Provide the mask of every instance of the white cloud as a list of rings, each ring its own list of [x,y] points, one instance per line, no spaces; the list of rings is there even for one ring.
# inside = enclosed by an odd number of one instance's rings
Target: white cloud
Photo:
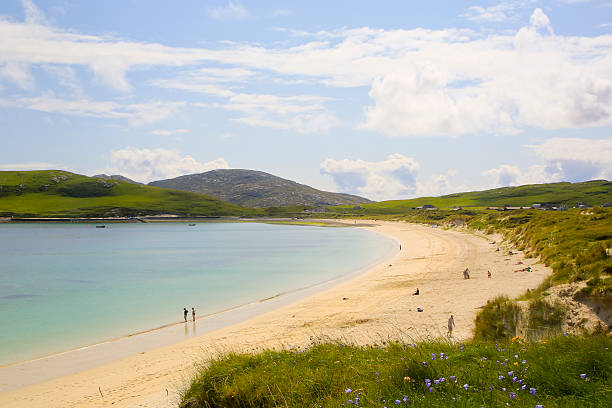
[[[136,181],[143,182],[172,178],[187,174],[199,173],[221,168],[224,169],[230,168],[228,164],[223,158],[218,158],[209,162],[201,163],[189,155],[182,155],[177,151],[160,148],[154,149],[140,149],[128,147],[123,149],[113,150],[110,157],[110,166],[100,171],[107,174],[120,174]]]
[[[371,162],[347,159],[340,160],[328,159],[321,163],[320,168],[321,173],[332,176],[334,182],[338,189],[342,192],[360,195],[376,200],[395,198],[406,198],[413,195],[417,190],[416,176],[420,167],[413,159],[400,154],[391,154],[386,161]]]
[[[23,23],[0,19],[0,63],[5,71],[2,77],[24,88],[32,87],[33,81],[29,69],[33,65],[52,64],[84,67],[93,73],[98,81],[120,91],[129,91],[133,89],[126,76],[129,71],[158,66],[181,67],[197,67],[189,78],[184,73],[151,82],[159,86],[200,92],[227,99],[226,107],[244,114],[235,120],[244,123],[290,129],[305,122],[314,124],[311,129],[328,129],[339,122],[327,107],[277,96],[285,108],[306,107],[308,111],[275,115],[264,108],[244,113],[243,105],[231,99],[261,99],[262,95],[236,90],[234,86],[248,84],[254,75],[278,81],[308,81],[329,87],[370,87],[371,106],[365,109],[365,128],[395,136],[457,135],[475,133],[512,133],[528,127],[551,129],[578,128],[612,124],[612,36],[583,37],[554,34],[549,19],[541,9],[535,9],[528,24],[513,35],[507,33],[485,36],[468,29],[439,29],[388,30],[365,28],[324,31],[299,37],[299,45],[268,47],[252,43],[222,45],[213,49],[168,47],[160,44],[128,41],[107,36],[88,35],[49,26],[32,11]],[[240,3],[227,3],[239,9]],[[189,84],[192,78],[203,79]],[[31,2],[24,2],[27,10]]]
[[[493,178],[492,186],[502,186],[557,182],[562,181],[581,182],[596,179],[612,179],[612,138],[597,140],[570,138],[551,138],[540,144],[525,146],[534,151],[543,162],[531,166],[525,170],[521,170],[516,165],[504,164],[496,168],[484,171],[483,175]]]
[[[208,15],[213,18],[219,20],[223,21],[232,20],[242,20],[249,17],[249,13],[247,9],[240,3],[229,0],[227,5],[211,9],[208,11]]]
[[[505,21],[509,18],[510,14],[514,12],[517,6],[517,3],[503,2],[502,3],[488,7],[474,6],[470,7],[467,12],[461,15],[469,20],[474,21],[499,22]]]
[[[25,18],[26,22],[34,24],[47,24],[46,18],[44,14],[31,0],[21,0],[21,3],[24,10]]]
[[[189,133],[192,132],[188,129],[179,129],[169,130],[161,129],[157,129],[150,132],[153,134],[159,136],[170,136]]]
[[[28,65],[23,63],[13,62],[10,61],[0,65],[0,78],[4,78],[4,79],[17,85],[21,88],[25,90],[33,90],[35,87],[35,80],[31,73]]]
[[[44,112],[64,114],[74,116],[119,119],[125,119],[134,125],[145,125],[155,123],[166,118],[183,106],[183,102],[150,101],[145,103],[122,104],[112,101],[96,101],[88,98],[64,99],[56,97],[51,91],[34,97],[26,97],[10,99],[6,98],[0,98],[0,107],[17,107]]]
[[[52,163],[42,162],[28,162],[26,163],[14,163],[10,164],[6,163],[0,163],[0,170],[7,171],[19,171],[38,170],[42,170],[57,169],[61,167],[56,164]]]

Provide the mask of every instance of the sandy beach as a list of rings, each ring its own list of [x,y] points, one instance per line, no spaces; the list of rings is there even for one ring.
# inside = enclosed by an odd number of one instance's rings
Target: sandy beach
[[[320,339],[337,339],[362,344],[394,339],[414,341],[445,336],[448,316],[454,314],[456,326],[453,338],[457,341],[471,337],[477,311],[487,300],[503,294],[513,297],[538,286],[552,271],[533,259],[525,259],[522,254],[510,255],[497,243],[491,244],[491,238],[458,231],[450,231],[414,224],[371,221],[356,221],[361,227],[394,238],[403,248],[392,258],[351,280],[326,289],[286,306],[267,311],[248,320],[167,346],[143,349],[123,350],[124,358],[79,372],[1,393],[0,407],[175,407],[181,390],[186,386],[196,366],[208,357],[229,351],[251,351],[267,348],[303,346]],[[8,376],[28,375],[15,366],[0,368],[0,383]],[[110,344],[108,353],[121,353],[121,343]],[[471,279],[463,279],[462,272],[467,267],[471,272]],[[48,369],[43,359],[36,362],[42,370]],[[531,264],[532,272],[515,272]],[[207,319],[199,319],[196,324],[203,327]],[[418,286],[420,296],[411,295]],[[491,271],[492,277],[488,279],[486,271]],[[156,337],[156,331],[147,336]]]

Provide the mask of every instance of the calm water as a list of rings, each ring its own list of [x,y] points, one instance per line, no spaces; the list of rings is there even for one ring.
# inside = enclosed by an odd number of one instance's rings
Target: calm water
[[[84,224],[0,224],[0,364],[18,361],[94,343],[181,320],[183,307],[196,307],[199,315],[215,312],[352,273],[380,261],[394,250],[396,245],[392,240],[370,232],[351,228],[330,228],[243,223],[200,223],[193,227],[181,222],[154,224],[110,224],[103,230]]]

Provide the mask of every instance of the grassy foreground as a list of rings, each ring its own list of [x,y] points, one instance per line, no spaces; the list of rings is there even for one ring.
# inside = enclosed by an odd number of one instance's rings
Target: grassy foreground
[[[603,336],[585,337],[560,336],[549,340],[527,344],[518,339],[502,343],[470,342],[460,345],[443,342],[429,342],[415,345],[396,343],[361,347],[341,344],[319,344],[308,348],[283,351],[267,351],[257,354],[234,354],[207,363],[186,391],[180,404],[181,408],[218,407],[330,407],[352,406],[367,407],[417,406],[422,407],[494,407],[502,406],[525,407],[608,407],[612,398],[612,339]]]

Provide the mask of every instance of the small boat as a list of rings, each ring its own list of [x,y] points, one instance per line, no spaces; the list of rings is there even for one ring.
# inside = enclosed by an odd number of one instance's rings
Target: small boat
[[[106,226],[104,225],[96,225],[95,228],[106,228]]]
[[[190,223],[189,226],[196,226],[196,224],[194,223]]]

